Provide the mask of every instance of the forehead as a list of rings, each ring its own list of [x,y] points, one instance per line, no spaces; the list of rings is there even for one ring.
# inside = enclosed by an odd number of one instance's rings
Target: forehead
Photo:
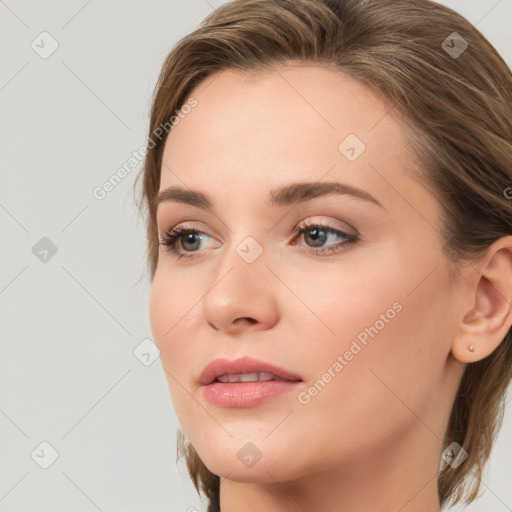
[[[227,170],[250,164],[254,170],[270,169],[283,173],[290,167],[299,170],[314,166],[327,170],[341,155],[339,146],[350,136],[349,141],[360,141],[359,150],[364,146],[383,156],[397,152],[403,155],[401,126],[390,116],[389,106],[366,87],[345,74],[328,70],[319,66],[294,64],[277,66],[272,70],[261,73],[224,70],[206,78],[189,95],[197,101],[197,106],[190,110],[171,131],[165,144],[164,161],[167,165],[181,169],[197,168],[207,162],[210,169],[213,160]],[[358,166],[354,162],[352,170]]]
[[[249,141],[255,136],[259,138],[243,148],[247,150],[259,143],[274,141],[270,148],[286,147],[307,139],[325,139],[335,141],[346,133],[358,132],[362,137],[386,116],[390,108],[369,89],[345,74],[328,70],[319,66],[291,64],[277,67],[272,70],[261,73],[225,70],[208,77],[190,93],[199,103],[172,131],[168,138],[170,146],[181,143],[193,133],[197,140],[207,134],[211,141],[225,142],[229,137],[238,142]],[[386,132],[393,123],[393,130],[398,132],[399,128],[389,117],[384,124]]]

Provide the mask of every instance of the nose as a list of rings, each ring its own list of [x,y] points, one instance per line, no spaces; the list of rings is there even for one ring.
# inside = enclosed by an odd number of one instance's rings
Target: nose
[[[234,250],[222,260],[207,293],[203,297],[201,307],[201,314],[205,322],[215,330],[231,334],[237,334],[249,330],[261,330],[271,328],[278,320],[279,314],[276,293],[278,289],[276,278],[266,265],[266,259],[263,253],[255,262],[247,263]]]

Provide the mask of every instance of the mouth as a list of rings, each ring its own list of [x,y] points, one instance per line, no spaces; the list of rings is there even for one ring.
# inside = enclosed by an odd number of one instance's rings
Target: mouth
[[[215,406],[223,408],[242,408],[253,407],[279,395],[283,395],[295,389],[303,380],[297,375],[275,365],[264,361],[259,361],[248,357],[244,357],[233,361],[225,359],[216,359],[206,366],[198,379],[202,387],[204,398]]]
[[[248,382],[258,382],[281,381],[285,381],[292,382],[287,379],[285,379],[267,372],[254,372],[250,373],[232,374],[227,374],[219,375],[213,382],[227,383]]]
[[[279,396],[284,396],[297,388],[303,381],[300,376],[266,361],[260,361],[246,356],[232,361],[225,359],[216,359],[206,366],[198,379],[205,399],[217,407],[226,408],[243,408],[256,406]]]
[[[204,369],[198,379],[199,383],[203,386],[207,386],[214,383],[247,383],[258,382],[281,381],[302,381],[301,377],[287,370],[269,362],[258,360],[246,356],[232,361],[224,358],[217,359],[209,363]]]

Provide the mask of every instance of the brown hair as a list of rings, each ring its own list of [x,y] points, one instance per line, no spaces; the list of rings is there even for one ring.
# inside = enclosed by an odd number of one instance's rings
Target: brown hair
[[[273,65],[293,61],[319,65],[347,74],[368,87],[386,101],[401,120],[418,163],[418,178],[436,194],[443,212],[439,231],[447,259],[455,270],[461,261],[475,261],[499,238],[512,234],[512,202],[504,192],[512,183],[512,78],[510,69],[495,49],[477,29],[455,11],[429,0],[235,0],[222,6],[206,18],[199,28],[179,41],[166,58],[154,94],[149,131],[150,136],[180,108],[196,85],[214,72],[231,69],[247,72],[272,71]],[[458,442],[468,453],[468,458],[457,470],[446,464],[438,473],[439,504],[469,503],[478,497],[482,472],[502,423],[505,393],[512,376],[512,329],[491,356],[467,366],[452,408],[443,446]],[[139,208],[147,217],[147,259],[152,282],[158,259],[158,241],[154,201],[159,189],[164,137],[148,147],[144,166],[135,183],[143,176],[143,189]],[[218,510],[219,478],[207,469],[193,448],[178,430],[178,456],[185,455],[189,473],[197,490],[210,498],[210,510]],[[468,47],[464,49],[454,31],[461,35]]]

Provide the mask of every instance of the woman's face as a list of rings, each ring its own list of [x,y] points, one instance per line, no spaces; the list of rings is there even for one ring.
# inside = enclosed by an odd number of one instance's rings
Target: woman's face
[[[354,475],[359,464],[376,457],[386,457],[384,467],[403,456],[438,466],[446,418],[461,370],[451,357],[453,292],[439,238],[440,210],[436,197],[407,174],[412,157],[404,145],[403,127],[389,115],[390,106],[350,77],[314,66],[281,66],[274,72],[254,76],[225,70],[201,83],[191,94],[197,102],[170,132],[164,149],[160,193],[172,186],[206,195],[212,209],[187,203],[185,193],[160,203],[157,213],[159,237],[183,224],[201,234],[180,236],[173,244],[179,258],[162,244],[150,300],[151,327],[161,355],[174,407],[184,432],[208,468],[217,475],[240,481],[283,481],[350,466]],[[301,379],[282,387],[280,393],[262,400],[260,390],[277,389],[281,384],[227,383],[204,386],[198,381],[205,366],[217,358],[235,360],[246,356],[276,365]],[[328,183],[364,191],[359,195],[337,193],[323,194]],[[308,183],[312,186],[279,195],[275,190]],[[308,226],[303,234],[293,231]]]

